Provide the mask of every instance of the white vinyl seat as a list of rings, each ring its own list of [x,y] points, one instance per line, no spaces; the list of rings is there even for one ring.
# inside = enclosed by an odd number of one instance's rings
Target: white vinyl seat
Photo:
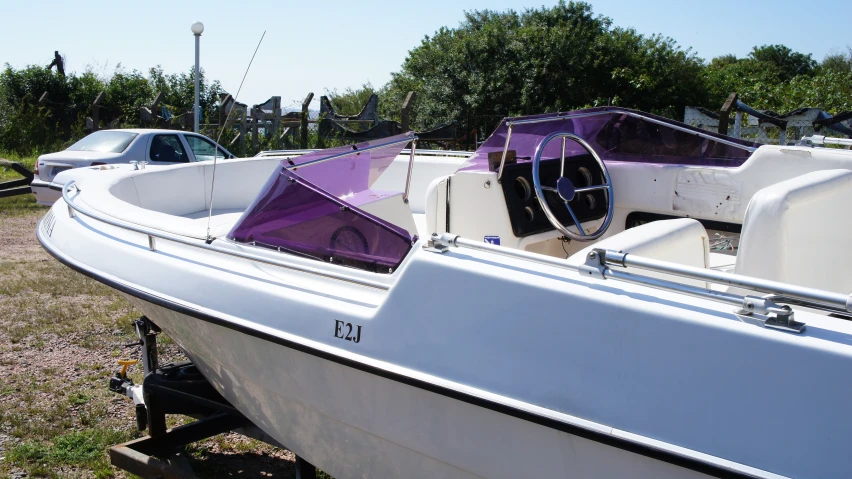
[[[744,220],[734,273],[847,294],[852,292],[852,236],[849,226],[849,209],[852,204],[852,170],[824,170],[809,173],[763,188],[755,194],[748,205]]]
[[[578,265],[584,263],[587,254],[594,248],[613,249],[648,258],[700,268],[707,268],[709,264],[709,243],[706,231],[699,221],[692,219],[677,219],[656,221],[632,228],[597,242],[570,256],[567,260],[570,264]],[[679,278],[642,269],[641,274],[707,288],[706,282]]]

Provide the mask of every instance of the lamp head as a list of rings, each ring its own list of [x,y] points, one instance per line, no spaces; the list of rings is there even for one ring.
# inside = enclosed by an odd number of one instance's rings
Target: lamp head
[[[196,21],[198,22],[193,23],[191,27],[191,30],[194,35],[200,35],[203,33],[204,29],[204,25],[200,22]]]

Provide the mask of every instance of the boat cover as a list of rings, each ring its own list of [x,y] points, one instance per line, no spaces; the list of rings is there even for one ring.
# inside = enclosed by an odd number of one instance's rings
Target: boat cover
[[[463,166],[462,170],[489,170],[488,154],[503,151],[508,130],[507,122],[534,119],[565,119],[538,123],[514,124],[509,149],[515,151],[519,162],[530,161],[544,138],[554,132],[568,132],[576,134],[588,142],[604,161],[620,161],[650,163],[732,167],[740,166],[751,154],[750,148],[758,148],[759,144],[741,140],[709,132],[666,118],[638,111],[617,107],[600,107],[568,112],[547,114],[505,119],[495,131]],[[547,145],[541,159],[560,157],[561,141],[553,140]],[[587,154],[579,144],[569,140],[566,144],[566,157]],[[743,147],[732,146],[712,139],[718,138]],[[633,115],[638,115],[655,120],[651,121]]]
[[[402,135],[346,146],[317,151],[293,159],[283,160],[227,237],[235,241],[268,247],[325,261],[377,272],[388,273],[395,269],[408,253],[416,239],[405,230],[382,220],[350,204],[347,200],[369,190],[372,185],[408,143],[404,140],[414,138],[411,132]],[[326,158],[334,158],[327,161],[299,168],[292,167]],[[391,145],[378,149],[360,151],[385,144]]]

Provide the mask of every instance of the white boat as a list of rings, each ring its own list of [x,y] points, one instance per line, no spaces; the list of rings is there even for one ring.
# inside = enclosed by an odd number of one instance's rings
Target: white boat
[[[63,263],[118,290],[183,349],[217,390],[257,426],[299,455],[335,477],[619,477],[642,478],[723,477],[852,477],[847,441],[852,435],[852,298],[852,230],[845,214],[852,201],[852,151],[804,146],[761,146],[709,133],[649,114],[611,107],[505,120],[473,156],[398,155],[412,134],[306,154],[289,160],[262,158],[137,170],[78,169],[37,229],[41,244]]]

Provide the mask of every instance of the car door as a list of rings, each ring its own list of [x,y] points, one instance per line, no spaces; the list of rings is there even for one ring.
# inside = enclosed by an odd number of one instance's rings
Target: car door
[[[221,160],[231,157],[229,152],[220,146],[217,150],[216,143],[202,136],[191,134],[182,134],[183,137],[195,161],[203,161],[212,160],[216,157]]]
[[[175,134],[167,133],[169,134],[155,134],[151,140],[148,157],[148,161],[157,164],[165,164],[186,163],[190,162],[190,158],[186,148],[176,132]]]

